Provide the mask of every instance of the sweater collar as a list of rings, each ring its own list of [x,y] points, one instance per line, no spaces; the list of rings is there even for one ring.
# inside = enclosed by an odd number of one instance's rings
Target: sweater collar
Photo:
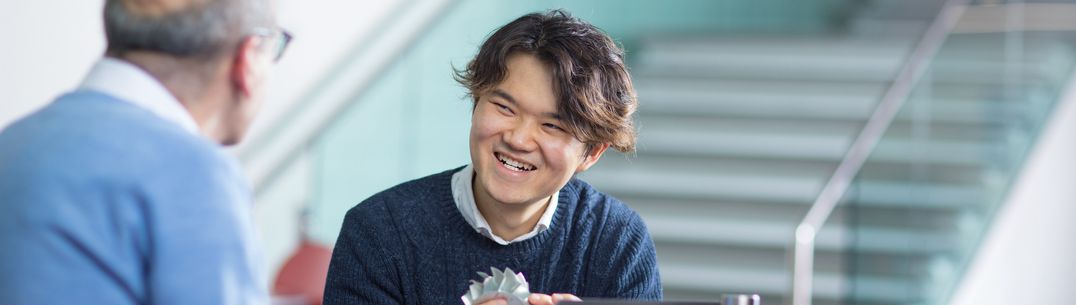
[[[175,124],[193,134],[198,134],[198,127],[192,116],[174,95],[170,92],[155,78],[139,67],[126,61],[108,57],[104,57],[95,64],[80,85],[78,89],[97,91],[117,98],[149,111],[161,118]]]
[[[501,245],[505,245],[529,239],[550,228],[559,203],[560,189],[551,197],[550,201],[535,227],[529,232],[510,241],[507,240],[493,233],[487,221],[478,209],[474,198],[473,187],[474,170],[472,165],[467,165],[462,169],[453,174],[451,181],[451,187],[455,204],[464,220],[479,233],[488,238]]]

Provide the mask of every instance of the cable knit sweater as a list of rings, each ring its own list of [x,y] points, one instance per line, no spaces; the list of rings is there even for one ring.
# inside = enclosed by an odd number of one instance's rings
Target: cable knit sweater
[[[347,214],[332,257],[324,300],[325,304],[461,304],[460,296],[467,291],[470,280],[479,278],[475,272],[508,267],[525,275],[533,293],[571,293],[581,297],[641,299],[661,299],[662,295],[654,245],[641,218],[617,199],[602,193],[581,180],[573,179],[561,190],[557,209],[551,228],[530,239],[507,245],[500,245],[481,235],[465,221],[454,203],[450,185],[451,176],[458,168],[401,184],[373,196],[350,210]]]

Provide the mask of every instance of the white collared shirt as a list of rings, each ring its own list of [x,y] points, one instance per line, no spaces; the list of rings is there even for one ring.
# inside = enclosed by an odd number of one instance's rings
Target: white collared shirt
[[[474,170],[472,165],[469,165],[455,173],[452,177],[451,185],[454,199],[458,209],[464,218],[476,231],[499,244],[503,245],[523,241],[529,239],[546,230],[549,229],[559,201],[559,190],[554,193],[541,217],[536,225],[531,231],[512,240],[508,241],[501,237],[493,234],[487,221],[481,214],[477,207],[474,197],[473,188],[473,182]]]
[[[104,57],[95,64],[80,85],[79,90],[91,90],[106,94],[145,109],[153,113],[167,121],[175,123],[191,133],[198,134],[198,127],[195,121],[188,111],[182,105],[159,81],[142,69],[128,62],[119,59]]]

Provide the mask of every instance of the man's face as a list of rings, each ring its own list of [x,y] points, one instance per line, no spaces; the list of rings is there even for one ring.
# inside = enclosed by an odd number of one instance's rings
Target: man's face
[[[557,118],[557,99],[553,89],[551,68],[533,55],[518,53],[510,56],[507,61],[507,75],[504,81],[478,97],[472,119],[470,138],[470,152],[475,171],[474,191],[477,200],[487,200],[496,204],[525,205],[542,202],[567,183],[575,173],[583,171],[598,160],[601,150],[593,154],[586,154],[586,145],[567,132],[565,124]]]

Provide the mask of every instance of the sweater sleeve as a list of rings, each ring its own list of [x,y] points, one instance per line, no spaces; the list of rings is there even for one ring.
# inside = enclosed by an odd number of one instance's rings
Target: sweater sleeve
[[[389,236],[385,231],[389,226],[380,226],[376,223],[386,224],[387,213],[375,197],[365,201],[349,211],[346,216],[332,255],[324,295],[324,305],[377,304],[404,304],[403,294],[398,280],[399,276],[391,255],[393,251],[386,248],[388,243],[378,237]]]
[[[597,253],[603,253],[595,258],[595,266],[602,266],[595,271],[600,274],[597,278],[603,279],[602,296],[612,298],[652,300],[661,300],[663,295],[657,263],[655,246],[649,234],[646,226],[639,215],[623,206],[611,210],[600,238],[602,242]]]

